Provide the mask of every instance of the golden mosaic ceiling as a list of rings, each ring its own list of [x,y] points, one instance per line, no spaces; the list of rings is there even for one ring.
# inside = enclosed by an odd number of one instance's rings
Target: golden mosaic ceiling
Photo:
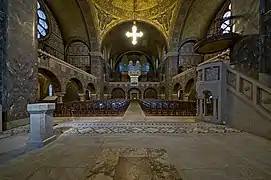
[[[181,0],[89,0],[91,7],[96,27],[97,32],[99,35],[100,41],[102,41],[106,34],[115,26],[123,22],[133,20],[133,14],[135,14],[135,19],[139,21],[143,21],[149,23],[153,25],[164,35],[167,40],[170,38],[175,20],[176,20],[176,15],[179,9],[180,4]]]

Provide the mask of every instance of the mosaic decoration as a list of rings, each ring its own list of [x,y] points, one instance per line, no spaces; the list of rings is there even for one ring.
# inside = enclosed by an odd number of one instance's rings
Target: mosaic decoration
[[[133,10],[135,5],[135,19],[139,21],[143,21],[151,24],[157,28],[168,40],[173,31],[173,27],[181,2],[177,0],[147,0],[149,1],[141,0],[136,0],[134,4],[134,0],[89,0],[93,13],[92,11],[95,21],[96,27],[98,27],[97,32],[100,36],[100,42],[104,38],[107,33],[115,26],[123,22],[133,20]]]
[[[89,122],[83,123],[70,122],[66,123],[62,123],[54,127],[56,128],[67,127],[72,127],[63,134],[70,135],[86,135],[109,134],[170,134],[174,135],[175,134],[200,133],[235,133],[240,131],[225,126],[203,123],[174,123],[158,122],[160,123],[154,122],[142,122],[112,123],[87,123]]]

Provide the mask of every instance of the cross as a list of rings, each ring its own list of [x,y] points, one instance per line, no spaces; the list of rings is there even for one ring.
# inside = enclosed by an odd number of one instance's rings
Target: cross
[[[132,43],[133,45],[137,44],[137,37],[142,37],[143,35],[144,34],[140,31],[141,32],[137,33],[137,27],[135,26],[135,22],[132,28],[132,32],[127,32],[126,35],[128,38],[131,37],[132,37]]]

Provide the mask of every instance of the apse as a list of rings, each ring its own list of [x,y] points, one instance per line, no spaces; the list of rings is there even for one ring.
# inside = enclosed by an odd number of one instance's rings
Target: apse
[[[163,50],[167,50],[167,43],[166,39],[161,32],[152,25],[145,22],[137,21],[134,25],[134,21],[128,21],[123,23],[122,23],[113,27],[111,31],[110,30],[102,41],[101,47],[104,53],[114,66],[119,62],[120,58],[124,54],[128,52],[141,52],[147,59],[151,59],[155,63],[155,59],[160,57]],[[137,29],[136,28],[138,34],[142,33],[142,36],[136,37],[136,44],[133,44],[133,37],[127,37],[127,32],[132,34],[132,27],[135,25]],[[155,64],[150,62],[149,62],[151,64]]]

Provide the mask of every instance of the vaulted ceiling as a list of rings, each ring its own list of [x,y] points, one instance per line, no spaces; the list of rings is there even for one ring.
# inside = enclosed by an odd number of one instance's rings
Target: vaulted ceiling
[[[173,43],[178,44],[179,39],[188,36],[196,36],[201,35],[203,30],[205,30],[218,8],[225,0],[210,0],[206,1],[200,0],[64,0],[44,0],[54,15],[60,27],[65,44],[68,44],[71,39],[80,39],[85,42],[91,47],[92,51],[99,51],[102,41],[111,30],[124,22],[133,20],[133,13],[135,7],[135,16],[136,20],[145,22],[150,24],[158,30],[165,38],[168,45]]]
[[[179,8],[181,0],[88,0],[92,9],[95,24],[97,28],[97,32],[100,36],[101,41],[109,31],[115,26],[123,22],[128,21],[134,20],[134,18],[137,20],[146,22],[151,24],[155,27],[168,39],[170,37]]]

